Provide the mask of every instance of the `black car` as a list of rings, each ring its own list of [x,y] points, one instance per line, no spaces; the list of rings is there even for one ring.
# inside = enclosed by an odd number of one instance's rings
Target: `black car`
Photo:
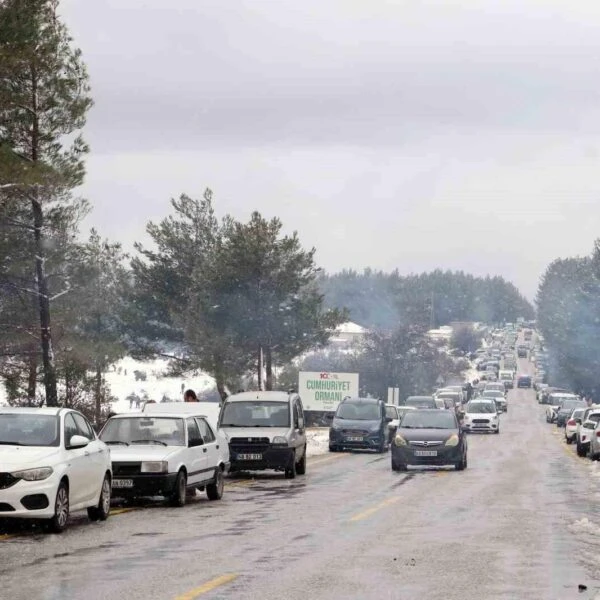
[[[388,430],[388,424],[392,419],[386,416],[385,404],[380,400],[372,398],[345,398],[339,405],[333,419],[329,432],[329,450],[334,452],[346,449],[372,449],[382,453],[389,449]]]
[[[467,441],[466,436],[454,412],[441,410],[423,409],[407,412],[400,423],[392,445],[391,464],[393,471],[405,471],[409,465],[418,465],[437,466],[452,465],[458,470],[463,470],[467,468]]]
[[[532,386],[532,377],[529,375],[519,375],[517,381],[517,388],[531,388]]]
[[[557,427],[564,427],[572,411],[576,408],[587,408],[587,403],[584,401],[577,398],[571,399],[566,399],[561,402],[559,407],[557,411],[556,422]]]
[[[528,348],[525,346],[518,346],[517,350],[517,354],[519,358],[526,358],[528,355]]]

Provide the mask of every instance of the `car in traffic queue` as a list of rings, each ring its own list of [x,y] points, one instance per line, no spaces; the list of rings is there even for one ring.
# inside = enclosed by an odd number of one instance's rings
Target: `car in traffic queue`
[[[130,413],[116,415],[108,419],[99,436],[111,449],[113,476],[113,495],[126,498],[161,496],[167,498],[172,506],[183,507],[186,503],[186,498],[197,490],[205,491],[210,500],[220,500],[224,490],[224,475],[229,467],[229,452],[225,439],[214,431],[204,416],[190,414],[186,412],[162,412],[158,414]]]
[[[477,398],[467,403],[464,414],[462,424],[466,432],[491,432],[497,434],[500,432],[500,427],[499,410],[494,399]]]
[[[506,396],[507,391],[503,383],[501,382],[487,382],[483,389],[483,391],[497,391],[502,393],[502,395]]]
[[[371,449],[382,453],[387,451],[389,447],[388,430],[388,424],[392,421],[392,417],[387,417],[385,403],[375,398],[353,398],[349,397],[343,399],[338,406],[329,431],[329,449],[333,452],[341,451],[347,449]]]
[[[223,405],[219,420],[219,427],[228,439],[231,464],[231,471],[256,471],[268,470],[283,471],[286,478],[291,479],[306,473],[306,457],[307,441],[303,406],[300,396],[296,393],[289,393],[277,391],[259,391],[255,392],[243,392],[229,396]]]
[[[466,435],[460,424],[456,414],[451,411],[430,409],[419,409],[406,413],[402,419],[392,445],[391,454],[391,467],[393,471],[406,471],[409,466],[438,466],[453,465],[457,471],[467,469],[467,442]]]
[[[561,409],[563,405],[567,400],[572,401],[580,401],[579,397],[569,392],[554,392],[548,395],[548,404],[545,413],[547,423],[553,423],[557,422],[558,413]]]
[[[499,375],[499,380],[503,385],[506,390],[514,388],[514,373],[512,370],[508,370],[500,370]]]
[[[521,345],[517,346],[517,356],[520,358],[527,358],[529,350],[528,346],[524,345]]]
[[[0,519],[30,519],[43,520],[47,529],[55,533],[60,533],[65,529],[71,512],[87,508],[88,517],[93,521],[106,520],[110,510],[112,470],[109,449],[96,435],[90,423],[80,412],[66,408],[15,408],[1,407],[0,415]]]
[[[556,427],[564,427],[573,409],[578,408],[586,409],[587,403],[578,396],[574,396],[573,398],[567,398],[562,401],[556,412]]]
[[[577,435],[577,431],[582,422],[583,416],[586,410],[586,409],[582,407],[580,408],[573,408],[565,424],[565,440],[567,444],[572,444],[576,439]]]
[[[576,435],[576,451],[578,456],[585,457],[589,453],[591,440],[594,435],[597,426],[600,421],[600,406],[597,407],[586,409],[583,416],[581,425],[578,427]]]
[[[433,409],[437,408],[434,397],[432,396],[410,396],[405,400],[404,405],[405,406],[411,407],[419,409],[425,408],[429,408]]]
[[[482,399],[493,400],[497,407],[499,412],[507,412],[508,408],[508,403],[504,392],[497,390],[485,389],[482,394],[478,399]]]
[[[522,374],[517,377],[517,388],[531,388],[532,386],[532,379],[531,375],[526,374]]]

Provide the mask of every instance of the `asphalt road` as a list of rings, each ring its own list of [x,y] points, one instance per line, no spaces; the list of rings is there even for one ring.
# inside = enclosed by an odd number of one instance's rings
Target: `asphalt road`
[[[190,600],[194,598],[250,600],[360,599],[395,600],[588,599],[600,598],[600,471],[592,461],[577,458],[553,426],[547,425],[530,389],[510,392],[508,414],[502,416],[500,435],[473,435],[469,437],[469,467],[464,473],[446,469],[392,473],[389,454],[330,454],[310,460],[307,475],[290,482],[277,474],[230,482],[221,503],[198,499],[182,509],[161,506],[116,512],[106,523],[91,524],[82,516],[74,515],[72,526],[60,537],[34,533],[0,535],[0,598],[15,600],[117,599]]]

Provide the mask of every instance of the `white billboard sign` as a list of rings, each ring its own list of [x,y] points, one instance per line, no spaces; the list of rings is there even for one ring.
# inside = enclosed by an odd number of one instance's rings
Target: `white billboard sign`
[[[303,404],[305,410],[314,411],[325,411],[332,412],[336,410],[340,402],[347,396],[355,397],[359,397],[359,373],[302,372],[299,372],[299,386],[298,388]]]

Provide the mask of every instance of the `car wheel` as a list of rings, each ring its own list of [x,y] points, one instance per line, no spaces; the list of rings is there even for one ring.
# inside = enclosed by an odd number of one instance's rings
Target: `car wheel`
[[[111,490],[111,481],[110,476],[106,474],[102,483],[101,491],[98,506],[88,507],[87,511],[89,519],[93,521],[105,521],[108,517],[110,512]]]
[[[466,454],[457,464],[456,462],[455,469],[458,471],[462,471],[466,469],[467,467],[467,459]]]
[[[212,501],[221,499],[223,495],[224,489],[224,478],[223,471],[218,467],[215,471],[214,481],[206,486],[206,491],[208,499]]]
[[[499,434],[500,433],[500,429],[499,428],[493,432],[496,434]]]
[[[397,472],[406,471],[407,471],[407,464],[397,462],[393,460],[391,462],[392,470]]]
[[[329,451],[332,452],[339,452],[340,450],[338,446],[329,444]]]
[[[293,457],[291,461],[291,462],[290,466],[285,469],[285,478],[288,479],[294,479],[296,476],[296,463],[294,459],[296,457]]]
[[[380,444],[377,449],[377,452],[380,453],[385,453],[387,449],[387,447],[385,439],[382,439],[381,443]]]
[[[306,444],[304,447],[303,456],[301,460],[297,463],[296,464],[296,470],[297,474],[301,475],[305,475],[306,471]]]
[[[186,474],[182,469],[178,473],[175,484],[174,489],[170,497],[170,502],[171,506],[178,507],[182,507],[186,504],[187,478]]]
[[[587,452],[584,446],[579,443],[577,443],[576,450],[577,455],[580,457],[585,457],[587,453]]]
[[[570,445],[573,443],[573,439],[566,436],[565,437],[566,442],[569,446]]]
[[[61,481],[58,488],[55,500],[54,515],[49,521],[47,525],[48,530],[53,533],[60,533],[64,531],[69,517],[69,489],[67,484],[65,481]]]

